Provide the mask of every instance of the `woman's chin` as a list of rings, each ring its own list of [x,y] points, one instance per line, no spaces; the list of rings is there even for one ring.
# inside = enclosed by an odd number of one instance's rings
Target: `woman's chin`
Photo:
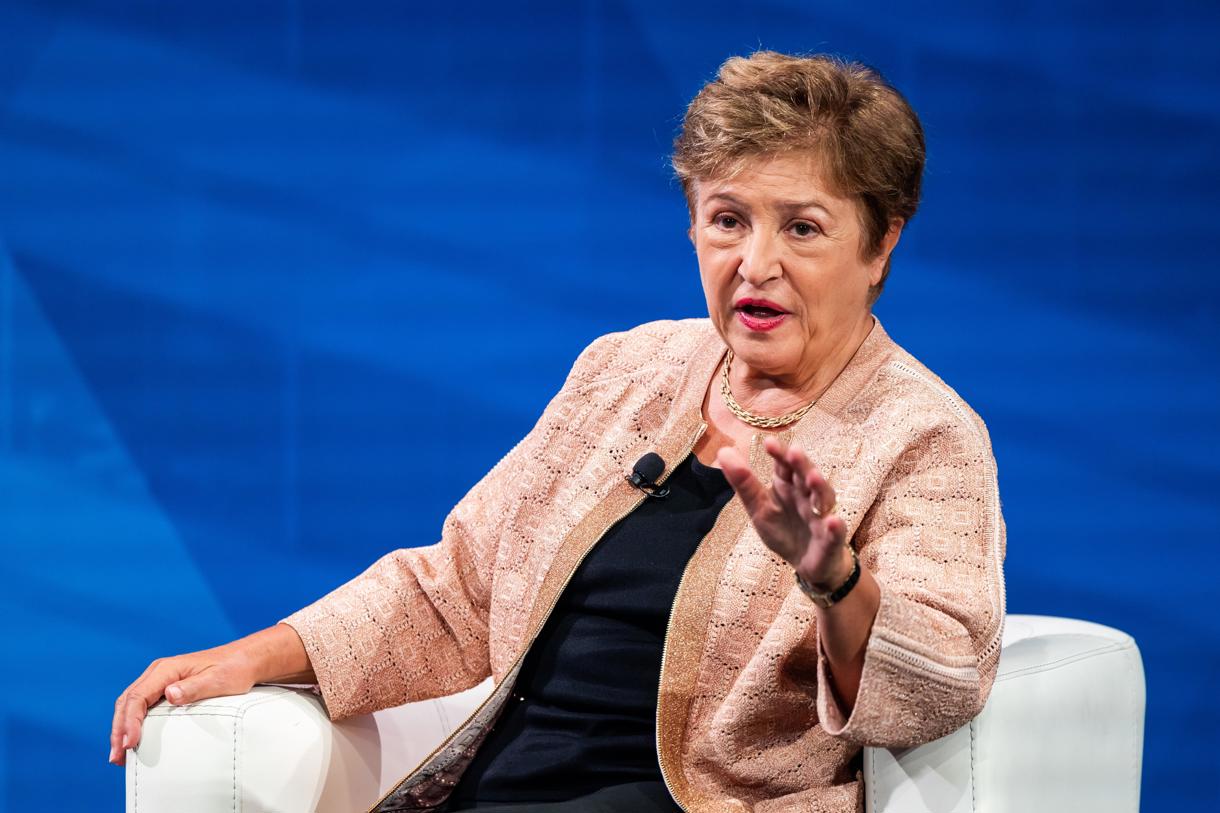
[[[792,352],[788,342],[776,340],[775,336],[759,337],[754,335],[732,336],[728,343],[733,352],[735,364],[740,362],[756,373],[770,375],[782,375],[792,372],[800,354]]]
[[[766,348],[773,352],[779,347],[792,341],[794,333],[795,323],[789,316],[772,327],[765,330],[752,329],[736,319],[729,325],[729,329],[725,333],[726,340],[734,350],[735,356],[747,351],[747,348],[755,348],[759,350]]]

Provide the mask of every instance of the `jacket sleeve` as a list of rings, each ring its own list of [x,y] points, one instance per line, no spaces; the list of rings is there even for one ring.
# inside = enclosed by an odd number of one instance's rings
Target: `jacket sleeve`
[[[881,587],[880,606],[868,640],[858,696],[850,715],[845,717],[832,691],[829,662],[818,641],[818,714],[826,732],[867,747],[909,747],[939,738],[964,725],[982,710],[997,671],[1004,613],[1003,563],[1006,533],[1000,511],[994,457],[981,419],[970,420],[945,421],[923,431],[905,447],[853,538],[863,566],[869,567]]]
[[[595,342],[582,353],[559,394],[549,404],[536,426],[459,502],[444,522],[440,542],[429,546],[396,550],[385,555],[357,577],[282,621],[301,635],[330,719],[338,720],[417,700],[447,695],[474,686],[490,675],[488,623],[492,590],[492,573],[501,534],[523,496],[514,476],[540,454],[548,439],[564,428],[572,400],[566,396],[586,381],[600,342]]]

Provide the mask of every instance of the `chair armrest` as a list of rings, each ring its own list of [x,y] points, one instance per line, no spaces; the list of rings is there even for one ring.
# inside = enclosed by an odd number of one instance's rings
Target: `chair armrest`
[[[308,690],[279,686],[257,686],[245,695],[215,698],[179,707],[162,703],[149,710],[139,747],[127,755],[127,813],[212,813],[241,810],[263,813],[348,813],[369,808],[389,787],[419,763],[488,695],[490,680],[478,687],[450,697],[407,705],[331,724],[319,698]]]
[[[1071,811],[1075,813],[1138,811],[1144,722],[1145,684],[1140,652],[1131,636],[1103,625],[1070,619],[1013,614],[1007,619],[997,678],[985,708],[970,724],[939,740],[908,750],[865,749],[864,768],[867,813],[1028,813],[1032,811]]]
[[[937,741],[902,751],[866,748],[864,758],[866,810],[870,813],[1025,813],[1068,809],[1075,813],[1138,811],[1145,691],[1142,663],[1135,642],[1123,632],[1089,622],[1012,614],[1007,620],[997,679],[984,711],[968,725]],[[139,748],[127,755],[127,813],[206,813],[241,810],[263,813],[345,813],[365,809],[422,760],[479,705],[491,690],[491,680],[460,695],[402,706],[332,724],[315,694],[282,686],[258,686],[246,695],[212,699],[180,708],[161,704],[150,709]]]

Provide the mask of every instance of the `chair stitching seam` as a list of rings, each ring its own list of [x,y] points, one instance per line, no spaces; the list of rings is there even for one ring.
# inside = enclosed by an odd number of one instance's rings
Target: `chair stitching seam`
[[[177,718],[184,718],[205,716],[210,717],[221,717],[233,719],[237,719],[241,717],[242,713],[227,713],[205,712],[188,712],[190,713],[166,714],[149,714],[148,717]]]
[[[975,720],[971,720],[969,725],[970,741],[969,764],[969,776],[971,797],[972,813],[977,813],[978,809],[975,782],[976,760],[976,736],[977,724]]]
[[[1132,713],[1134,731],[1132,733],[1131,763],[1130,770],[1135,789],[1133,810],[1137,813],[1139,808],[1140,774],[1137,767],[1139,763],[1142,746],[1141,738],[1136,736],[1139,732],[1140,720]],[[1129,696],[1131,703],[1132,712],[1134,712],[1137,704],[1136,697],[1135,676],[1132,662],[1129,658],[1125,664],[1128,675]]]
[[[876,757],[869,761],[869,773],[865,780],[866,791],[867,791],[872,812],[877,813],[876,792],[875,786],[877,781],[876,776]]]
[[[1073,664],[1079,661],[1095,657],[1123,651],[1128,647],[1118,643],[1104,645],[1097,648],[1070,655],[1051,661],[996,675],[996,681],[1001,682],[1015,677],[1049,671]]]
[[[232,769],[233,779],[233,786],[232,809],[234,813],[237,813],[238,807],[238,776],[237,772],[238,766],[237,756],[238,742],[238,729],[241,723],[241,715],[237,715],[234,720],[233,729],[233,739],[232,743],[233,761]]]

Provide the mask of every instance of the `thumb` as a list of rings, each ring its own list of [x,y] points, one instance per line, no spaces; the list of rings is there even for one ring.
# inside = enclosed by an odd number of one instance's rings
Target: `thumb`
[[[767,499],[767,490],[755,475],[742,454],[735,448],[730,446],[720,450],[717,455],[717,461],[733,489],[741,499],[748,513],[752,516],[762,507]]]
[[[167,686],[165,690],[165,696],[172,705],[182,705],[213,697],[239,692],[233,688],[226,685],[222,674],[215,667],[189,677],[177,681]]]

